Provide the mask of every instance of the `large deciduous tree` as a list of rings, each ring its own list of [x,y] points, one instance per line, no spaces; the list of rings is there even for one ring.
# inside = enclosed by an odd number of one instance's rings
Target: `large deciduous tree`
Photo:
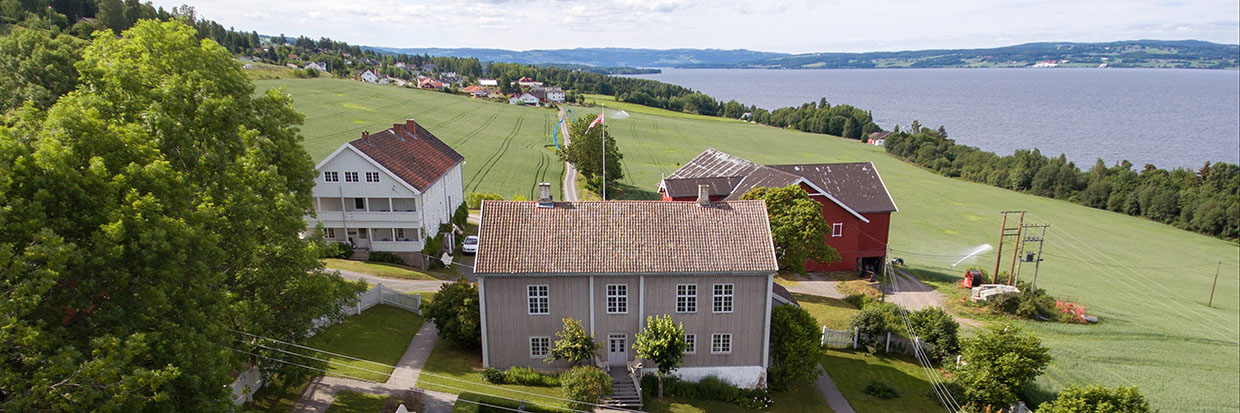
[[[980,410],[987,408],[1004,408],[1017,399],[1017,393],[1044,371],[1050,361],[1049,349],[1033,334],[1023,333],[1019,327],[1010,324],[993,326],[971,338],[964,340],[961,351],[962,365],[956,372],[956,381],[962,389],[969,408]]]
[[[685,350],[687,345],[683,325],[675,323],[669,315],[648,316],[645,327],[637,334],[634,346],[638,357],[656,363],[658,375],[658,397],[663,398],[663,378],[679,367],[683,360]]]
[[[837,261],[841,259],[837,251],[825,243],[829,227],[822,215],[821,205],[809,198],[805,191],[795,184],[787,187],[777,188],[757,187],[744,194],[741,199],[746,200],[756,200],[761,199],[766,201],[772,236],[778,260],[782,270],[805,273],[805,264],[811,260],[824,263]]]
[[[29,102],[42,111],[51,106],[60,96],[76,88],[78,74],[73,64],[80,58],[85,42],[73,36],[62,34],[54,36],[45,30],[36,30],[19,27],[14,27],[12,32],[4,36],[0,36],[0,91],[4,91],[0,96],[0,112],[4,112]]]
[[[481,328],[479,296],[477,287],[462,278],[456,282],[443,284],[435,298],[425,309],[425,314],[427,318],[435,323],[440,337],[457,345],[476,349],[481,343]]]
[[[561,159],[574,165],[587,179],[587,184],[591,189],[599,190],[603,181],[605,163],[605,179],[609,185],[623,178],[624,172],[621,167],[621,161],[623,157],[618,148],[614,139],[607,130],[605,123],[589,127],[596,117],[582,117],[569,124],[571,143],[564,149],[559,152]]]
[[[558,360],[568,360],[574,367],[591,360],[595,357],[600,346],[582,325],[581,321],[566,317],[563,321],[563,329],[555,334],[560,338],[555,341],[546,359],[548,362]]]
[[[0,203],[0,389],[0,410],[229,411],[231,373],[253,362],[278,368],[276,363],[240,352],[272,356],[235,331],[295,342],[305,339],[318,317],[334,317],[361,287],[323,271],[311,243],[298,237],[311,204],[313,165],[301,146],[297,127],[303,119],[280,90],[254,96],[252,84],[227,52],[211,40],[198,40],[193,29],[183,23],[142,21],[119,38],[99,33],[75,66],[81,77],[77,89],[60,98],[45,113],[30,105],[16,111],[0,131]]]

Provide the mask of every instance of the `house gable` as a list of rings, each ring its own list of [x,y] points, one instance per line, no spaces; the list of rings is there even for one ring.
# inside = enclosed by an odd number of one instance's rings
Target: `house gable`
[[[359,183],[366,183],[365,172],[378,172],[380,176],[380,184],[387,183],[394,184],[414,195],[420,195],[422,192],[347,142],[340,147],[316,166],[316,184],[327,184],[344,183],[344,172],[359,172]],[[339,172],[339,182],[325,182],[322,174],[327,171]],[[326,196],[334,196],[334,194],[322,194]]]

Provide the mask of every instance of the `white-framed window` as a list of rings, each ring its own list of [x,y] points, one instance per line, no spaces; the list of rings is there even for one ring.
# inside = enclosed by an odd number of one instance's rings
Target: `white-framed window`
[[[366,182],[371,183],[376,183],[380,182],[380,174],[377,172],[366,172],[365,174]]]
[[[713,333],[711,339],[711,354],[727,354],[731,352],[732,348],[732,335],[729,333]]]
[[[548,355],[551,341],[549,336],[533,336],[529,338],[530,348],[530,358],[544,358]]]
[[[729,313],[733,312],[734,284],[728,283],[724,284],[713,284],[713,305],[712,309],[714,313]]]
[[[697,308],[697,284],[676,284],[676,313],[695,313]]]
[[[549,289],[548,285],[527,285],[528,311],[529,314],[549,314]]]
[[[843,227],[843,223],[838,222],[832,224],[832,237],[842,237]]]
[[[627,314],[627,284],[608,284],[606,287],[606,310],[608,314]]]
[[[345,182],[358,182],[359,180],[358,175],[359,177],[358,172],[345,172]]]
[[[685,354],[696,354],[696,334],[685,334],[685,340],[686,345],[685,348]]]
[[[331,239],[335,239],[336,237],[336,233],[334,228],[325,228],[325,232],[326,238]]]
[[[339,182],[339,176],[338,172],[334,171],[324,171],[324,182]]]

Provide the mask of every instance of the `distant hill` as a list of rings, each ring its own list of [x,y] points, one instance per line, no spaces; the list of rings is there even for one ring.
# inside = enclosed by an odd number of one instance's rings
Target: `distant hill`
[[[1025,67],[1044,62],[1041,66],[1069,67],[1144,67],[1193,68],[1237,68],[1240,57],[1240,46],[1192,40],[1174,41],[1147,40],[1095,43],[1044,42],[985,49],[931,50],[853,53],[815,53],[778,56],[731,64],[688,64],[679,67],[748,68],[947,68]]]
[[[605,67],[674,67],[699,64],[708,65],[729,65],[788,55],[783,53],[764,52],[740,49],[733,50],[711,49],[666,49],[600,48],[554,49],[519,51],[500,49],[466,48],[412,48],[364,47],[378,52],[457,57],[473,57],[485,62],[505,62],[527,64],[536,64],[579,65]]]

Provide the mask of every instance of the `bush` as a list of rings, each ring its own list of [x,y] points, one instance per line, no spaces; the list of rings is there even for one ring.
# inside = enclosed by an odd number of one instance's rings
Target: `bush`
[[[914,331],[912,333],[933,346],[934,351],[927,351],[927,355],[934,360],[941,361],[947,359],[950,355],[957,354],[959,350],[958,336],[959,324],[945,311],[937,307],[929,307],[909,314],[909,322]]]
[[[860,309],[864,307],[867,301],[867,297],[862,294],[850,294],[845,297],[844,300],[855,307],[855,308]]]
[[[1092,385],[1083,387],[1070,386],[1059,393],[1056,399],[1040,406],[1036,412],[1041,413],[1146,413],[1151,411],[1149,404],[1139,392],[1135,386],[1129,387],[1119,387],[1113,389],[1098,385]]]
[[[871,380],[862,391],[866,394],[881,399],[890,399],[899,397],[899,395],[895,388],[884,382],[877,380]]]
[[[560,380],[555,376],[543,374],[536,371],[529,367],[519,366],[513,366],[503,373],[504,377],[503,382],[510,384],[514,384],[545,387],[554,387],[560,385]]]
[[[483,370],[481,374],[484,380],[489,383],[496,384],[504,384],[505,382],[506,374],[502,371],[493,367],[488,367]]]
[[[886,338],[886,334],[891,330],[882,311],[875,307],[871,306],[863,309],[854,315],[850,323],[850,327],[856,328],[861,336],[859,340],[865,347],[868,352],[873,354],[878,352],[883,349]]]
[[[439,259],[441,255],[443,238],[443,234],[442,232],[432,237],[427,237],[424,243],[424,247],[421,253],[427,258],[429,268],[432,269],[442,268],[446,265]]]
[[[353,254],[353,250],[352,246],[346,243],[327,241],[325,246],[320,251],[320,258],[326,258],[349,259]]]
[[[768,382],[773,390],[785,390],[793,382],[813,380],[817,372],[817,358],[820,352],[820,335],[819,324],[807,310],[796,306],[779,306],[772,309],[770,329],[771,344],[770,349],[772,361],[768,374]]]
[[[666,376],[664,380],[664,396],[690,399],[705,400],[713,400],[729,402],[750,410],[758,410],[770,407],[772,400],[766,390],[738,388],[715,376],[708,376],[697,382],[686,381],[674,376]],[[649,398],[654,397],[658,383],[656,375],[644,375],[641,380],[643,396]]]
[[[503,200],[502,196],[496,193],[486,193],[472,192],[467,196],[466,204],[469,209],[480,209],[483,200]]]
[[[379,251],[372,251],[368,259],[369,262],[375,262],[397,264],[405,264],[404,260],[400,257],[394,254],[389,252]]]
[[[478,289],[473,285],[463,279],[456,282],[442,284],[434,300],[424,307],[424,316],[435,323],[440,338],[460,346],[471,348],[479,348],[481,341]]]
[[[570,409],[589,411],[594,411],[594,406],[598,401],[612,392],[612,379],[608,374],[597,368],[588,366],[574,367],[564,374],[561,380],[565,397],[574,401],[568,403]]]
[[[468,216],[469,211],[466,205],[462,204],[457,208],[452,217],[452,221],[458,228],[465,229],[467,224]]]

